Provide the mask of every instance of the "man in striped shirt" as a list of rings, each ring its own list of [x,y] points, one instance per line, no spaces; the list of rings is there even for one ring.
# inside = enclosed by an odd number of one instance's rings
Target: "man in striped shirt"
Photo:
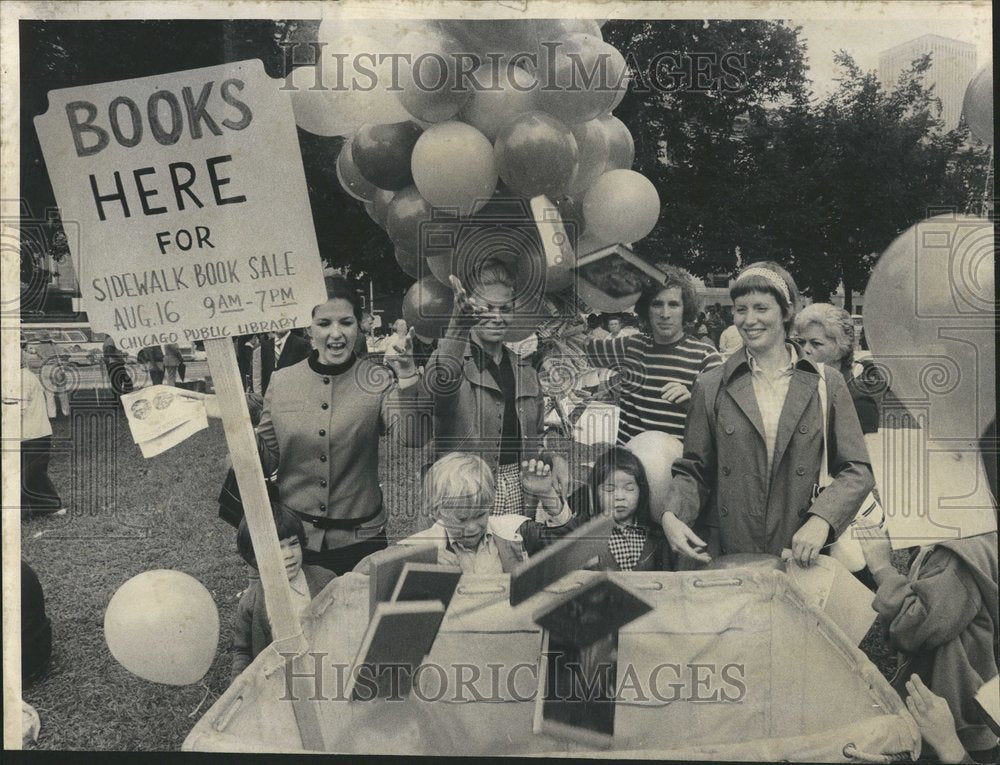
[[[682,439],[693,383],[700,374],[720,364],[722,359],[710,343],[685,334],[684,324],[697,315],[697,298],[691,277],[676,267],[664,266],[666,282],[645,289],[636,304],[636,313],[648,322],[652,335],[635,335],[587,342],[587,351],[593,365],[617,370],[620,413],[618,441],[622,445],[638,434],[649,430],[662,431]]]

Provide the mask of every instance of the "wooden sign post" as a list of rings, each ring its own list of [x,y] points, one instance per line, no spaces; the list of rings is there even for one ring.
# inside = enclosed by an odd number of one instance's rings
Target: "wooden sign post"
[[[109,334],[121,350],[134,354],[147,346],[204,341],[227,440],[256,556],[274,639],[292,654],[306,650],[298,615],[294,609],[231,338],[307,325],[311,308],[327,299],[289,93],[268,77],[260,61],[254,60],[150,77],[50,91],[48,111],[34,120],[63,220],[77,222],[81,236],[70,240],[71,256],[80,281],[82,302],[94,329]],[[292,701],[304,749],[325,750],[315,708],[305,699]]]

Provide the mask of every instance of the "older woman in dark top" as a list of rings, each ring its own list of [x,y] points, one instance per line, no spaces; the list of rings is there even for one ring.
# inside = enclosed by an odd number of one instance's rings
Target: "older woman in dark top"
[[[816,363],[821,363],[840,372],[848,386],[864,434],[878,432],[881,402],[886,390],[886,383],[875,367],[854,360],[855,327],[851,315],[846,311],[828,303],[816,303],[805,307],[795,317],[795,328],[798,342],[805,357]]]

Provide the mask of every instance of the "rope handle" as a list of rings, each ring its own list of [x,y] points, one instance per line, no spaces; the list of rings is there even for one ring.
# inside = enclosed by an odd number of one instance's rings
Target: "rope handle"
[[[694,579],[693,586],[697,588],[715,587],[722,586],[741,586],[743,582],[741,578],[735,578],[712,580]]]
[[[456,591],[458,594],[465,595],[474,595],[495,594],[506,593],[506,587],[502,585],[476,588],[471,586],[459,585]]]
[[[881,753],[876,754],[859,750],[852,741],[843,747],[842,754],[849,760],[855,760],[872,763],[885,764],[900,762],[905,761],[910,759],[910,752],[889,753],[885,754]]]

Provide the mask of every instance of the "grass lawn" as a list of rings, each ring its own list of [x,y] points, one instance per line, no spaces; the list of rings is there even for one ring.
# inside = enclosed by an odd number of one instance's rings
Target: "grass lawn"
[[[232,627],[238,595],[247,585],[246,567],[236,552],[234,530],[218,518],[216,500],[226,468],[226,446],[219,422],[158,457],[145,461],[131,439],[124,416],[96,410],[92,415],[54,422],[56,443],[50,473],[71,513],[66,517],[34,519],[22,523],[22,556],[36,571],[45,591],[47,611],[54,631],[52,666],[46,676],[24,691],[24,699],[36,708],[42,721],[39,749],[177,750],[199,717],[226,688],[230,674]],[[143,681],[126,671],[111,657],[103,638],[103,612],[116,589],[132,576],[157,568],[182,570],[208,587],[218,605],[221,629],[218,655],[201,686],[174,687]],[[390,515],[390,536],[405,536],[416,526],[419,504],[418,481],[422,452],[383,443],[380,474]],[[890,655],[876,625],[862,645],[883,672],[889,671]]]

